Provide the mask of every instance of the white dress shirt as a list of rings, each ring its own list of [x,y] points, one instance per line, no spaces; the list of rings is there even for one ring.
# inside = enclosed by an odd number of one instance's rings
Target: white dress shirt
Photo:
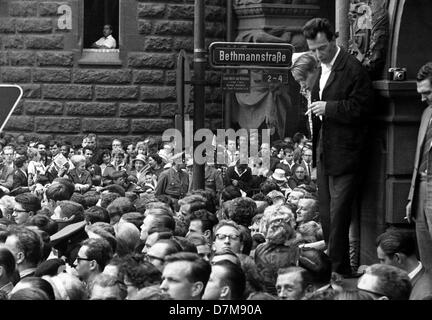
[[[101,46],[105,46],[110,49],[115,49],[116,47],[116,40],[111,36],[113,35],[109,35],[109,36],[105,38],[105,37],[100,38],[96,43],[96,45]]]
[[[320,89],[319,94],[321,100],[322,98],[322,94],[328,80],[332,71],[332,68],[341,50],[339,46],[337,46],[337,51],[334,57],[330,63],[328,64],[321,63],[322,71],[320,79]]]

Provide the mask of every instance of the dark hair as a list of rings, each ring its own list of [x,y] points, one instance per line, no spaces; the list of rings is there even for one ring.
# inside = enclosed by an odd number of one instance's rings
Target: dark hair
[[[253,217],[257,210],[257,206],[254,200],[248,198],[244,198],[240,197],[232,200],[228,202],[224,208],[224,212],[227,217],[235,222],[240,225],[247,227],[251,225],[252,216]]]
[[[108,149],[103,149],[100,156],[101,161],[105,155],[109,155],[111,158],[111,151]]]
[[[417,76],[417,81],[419,82],[429,79],[429,80],[432,86],[432,62],[428,62],[419,69]]]
[[[135,255],[130,255],[125,257],[124,262],[121,266],[122,271],[124,275],[132,284],[132,285],[138,289],[142,289],[142,288],[155,285],[159,285],[161,282],[161,278],[162,274],[153,264],[147,261],[143,261],[137,262]]]
[[[151,153],[153,154],[148,155],[148,158],[153,158],[151,159],[155,160],[158,165],[162,165],[163,163],[163,159],[157,154],[155,153]]]
[[[183,198],[178,201],[179,206],[185,205],[189,205],[190,207],[188,214],[189,212],[189,214],[197,210],[204,209],[206,209],[206,198],[200,195],[190,195]]]
[[[107,210],[101,207],[95,206],[93,206],[84,211],[84,219],[91,224],[93,224],[97,222],[102,222],[109,223],[110,219]]]
[[[301,140],[306,136],[303,133],[299,132],[298,132],[294,134],[293,138],[293,142],[298,144],[299,142],[300,144]]]
[[[377,277],[376,292],[386,297],[390,300],[409,300],[410,294],[411,294],[412,286],[410,279],[407,273],[403,270],[394,266],[381,264],[374,264],[367,269],[365,273],[373,275]]]
[[[189,240],[182,236],[174,236],[173,239],[174,241],[178,242],[182,249],[182,252],[198,253],[197,250],[197,249],[193,242]]]
[[[276,182],[268,180],[265,180],[260,186],[260,192],[266,196],[268,193],[274,190],[279,191],[281,191],[280,187],[278,186]]]
[[[294,267],[280,268],[277,273],[279,275],[277,276],[292,273],[298,273],[301,275],[302,279],[302,290],[306,289],[309,285],[313,285],[314,284],[313,277],[309,271],[302,267],[296,267],[292,266]]]
[[[87,247],[86,254],[88,259],[94,260],[98,263],[99,269],[102,272],[105,267],[109,262],[113,255],[112,248],[108,241],[104,239],[90,239],[83,240],[82,245]]]
[[[411,231],[406,231],[402,230],[392,229],[387,231],[379,236],[376,241],[376,246],[381,248],[387,256],[391,257],[397,253],[402,253],[409,257],[416,254],[416,242],[414,236]]]
[[[106,209],[115,199],[120,198],[120,196],[118,193],[112,192],[108,192],[106,193],[101,193],[101,207]]]
[[[96,206],[97,202],[99,201],[100,197],[99,193],[95,191],[89,191],[85,193],[84,193],[85,209],[95,206]]]
[[[165,259],[166,264],[176,262],[182,261],[189,262],[191,266],[190,271],[186,276],[186,277],[190,282],[194,283],[199,281],[203,283],[204,287],[206,286],[210,276],[211,271],[211,267],[209,263],[203,259],[196,253],[184,252],[180,252],[167,256]],[[204,292],[200,293],[203,294]]]
[[[139,212],[130,212],[128,213],[127,213],[122,216],[122,220],[131,223],[137,227],[139,229],[143,222],[144,216],[145,215]]]
[[[212,232],[213,228],[218,222],[216,215],[204,209],[202,209],[194,212],[190,215],[189,220],[191,221],[196,220],[200,220],[202,224],[202,232],[206,232],[204,231],[209,230]]]
[[[257,201],[262,201],[267,202],[268,205],[272,205],[273,204],[273,200],[269,197],[261,192],[258,193],[252,196],[252,200]]]
[[[246,278],[244,273],[241,267],[227,260],[223,260],[215,263],[213,266],[219,266],[225,269],[224,277],[220,280],[222,285],[226,285],[230,288],[231,294],[231,300],[240,300],[244,299],[244,294],[246,286]]]
[[[209,212],[214,213],[216,212],[216,195],[213,189],[204,189],[206,190],[201,189],[197,189],[190,192],[189,195],[200,195],[204,198],[206,199],[206,208]]]
[[[87,150],[91,151],[94,156],[95,151],[94,153],[94,149],[90,148],[92,147],[86,146],[82,148],[82,154],[84,155],[86,150]]]
[[[117,184],[111,184],[100,190],[103,191],[108,191],[114,193],[116,193],[122,197],[126,196],[125,195],[125,189],[121,186]]]
[[[231,200],[242,196],[241,192],[239,188],[234,186],[227,186],[221,191],[221,195],[220,196],[223,202]]]
[[[14,160],[14,163],[17,168],[22,168],[24,164],[28,159],[26,155],[21,155],[23,156],[20,156]]]
[[[122,301],[126,298],[127,294],[127,288],[125,284],[116,277],[102,273],[99,273],[94,279],[91,283],[91,286],[89,291],[91,295],[92,294],[93,288],[97,285],[103,288],[116,287],[118,288],[119,292],[119,297]]]
[[[31,288],[27,288],[21,289],[13,293],[9,298],[9,300],[29,300],[33,301],[40,300],[50,300],[48,296],[45,292],[40,289],[35,288]]]
[[[11,279],[15,271],[16,265],[15,258],[11,251],[9,250],[5,247],[0,247],[0,265],[5,269],[6,275],[8,279]]]
[[[46,194],[47,198],[55,201],[70,200],[74,192],[75,188],[74,184],[69,180],[68,179],[60,178],[56,178],[53,182],[47,189]]]
[[[7,236],[15,236],[17,239],[17,247],[23,251],[25,257],[25,261],[30,265],[36,267],[40,261],[42,256],[42,240],[37,232],[23,226],[18,226],[12,225],[8,227],[9,235]]]
[[[172,231],[174,231],[176,226],[176,221],[175,223],[174,217],[166,213],[165,214],[165,210],[157,209],[149,209],[147,215],[153,215],[155,221],[154,221],[153,225],[157,227],[157,229],[161,230],[166,228]]]
[[[31,226],[35,226],[39,228],[41,230],[51,235],[55,234],[58,230],[58,224],[53,220],[49,217],[43,214],[37,214],[35,215],[30,217],[26,224]]]
[[[76,193],[73,193],[70,199],[70,201],[74,202],[81,205],[83,208],[83,210],[86,204],[84,195],[80,194],[82,193],[74,192]]]
[[[54,290],[51,284],[46,280],[39,277],[27,277],[20,280],[19,283],[28,284],[33,288],[34,288],[38,289],[42,291],[48,296],[49,300],[55,300],[55,297]]]
[[[128,177],[128,175],[126,171],[115,171],[110,174],[110,177],[113,181],[120,178],[124,178],[126,180]]]
[[[321,32],[325,34],[328,41],[332,41],[335,40],[336,36],[334,29],[332,25],[328,19],[322,18],[315,18],[308,21],[303,28],[303,33],[306,39],[308,40],[312,40],[316,38],[317,34]]]
[[[28,212],[33,212],[35,215],[37,211],[41,209],[41,202],[39,198],[35,195],[32,193],[24,193],[17,195],[15,198],[15,202],[19,203],[23,208],[25,210]]]
[[[147,204],[151,202],[158,202],[158,199],[152,194],[143,194],[141,197],[134,202],[134,205],[137,211],[143,214],[146,210],[147,208]]]
[[[176,241],[173,239],[160,239],[156,241],[155,244],[158,243],[166,244],[166,249],[165,247],[164,255],[167,256],[172,254],[177,253],[182,251],[182,248],[178,241]]]
[[[131,200],[125,197],[121,197],[116,199],[109,205],[108,205],[107,209],[110,219],[111,219],[116,216],[120,216],[120,218],[123,214],[135,211],[135,208]]]

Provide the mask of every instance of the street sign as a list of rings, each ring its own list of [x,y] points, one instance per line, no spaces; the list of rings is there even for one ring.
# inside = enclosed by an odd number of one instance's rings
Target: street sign
[[[264,82],[271,83],[278,82],[284,84],[288,84],[289,80],[288,73],[276,72],[263,71],[262,77],[262,81]]]
[[[4,127],[12,114],[15,108],[18,104],[23,94],[23,91],[21,87],[17,85],[10,85],[0,84],[0,132],[2,132]]]
[[[292,64],[292,55],[294,51],[294,47],[289,44],[259,43],[231,42],[214,42],[209,46],[210,56],[210,65],[214,68],[227,69],[289,69]]]
[[[249,73],[247,74],[226,74],[222,76],[222,88],[224,91],[235,92],[239,92],[246,93],[250,92],[251,82],[251,77]]]

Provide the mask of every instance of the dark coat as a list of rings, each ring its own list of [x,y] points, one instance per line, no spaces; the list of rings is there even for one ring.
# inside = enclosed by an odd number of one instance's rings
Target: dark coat
[[[19,187],[28,187],[28,176],[26,176],[22,170],[18,169],[16,169],[13,176],[13,185],[12,189],[15,189]]]
[[[327,101],[325,115],[321,123],[318,118],[314,116],[314,132],[319,122],[321,127],[317,155],[323,162],[326,174],[334,176],[353,173],[359,169],[361,164],[361,156],[365,143],[369,115],[373,102],[373,90],[372,83],[366,70],[356,58],[341,49],[322,94],[322,100],[319,96],[319,82],[321,69],[312,92],[312,102],[321,101]]]
[[[227,169],[225,176],[225,186],[233,185],[232,184],[233,180],[237,180],[238,182],[238,187],[245,192],[247,192],[251,189],[252,181],[252,172],[250,168],[248,167],[244,173],[240,176],[239,176],[235,170],[235,166],[232,166]]]
[[[79,177],[75,168],[68,173],[68,175],[71,181],[75,184],[87,184],[92,185],[92,183],[91,174],[87,171],[85,171],[81,177]]]
[[[432,297],[432,274],[423,267],[417,275],[411,280],[412,286],[412,290],[410,296],[410,300],[426,300],[424,299],[430,300]]]

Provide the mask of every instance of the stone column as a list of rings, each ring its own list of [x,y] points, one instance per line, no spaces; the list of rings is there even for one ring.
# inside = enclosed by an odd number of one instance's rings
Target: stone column
[[[344,0],[336,0],[336,23],[335,28],[338,33],[339,31],[339,36],[337,40],[338,45],[347,49],[348,47],[350,32],[348,16],[350,4],[350,1]]]

